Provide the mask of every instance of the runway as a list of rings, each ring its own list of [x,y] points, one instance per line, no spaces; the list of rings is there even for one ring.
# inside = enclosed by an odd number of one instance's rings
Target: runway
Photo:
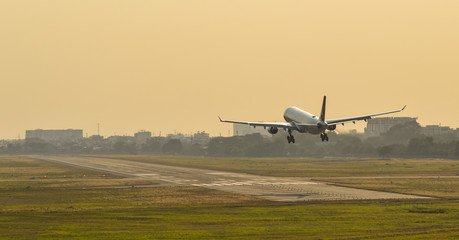
[[[275,201],[301,201],[324,200],[332,200],[395,199],[427,199],[427,197],[367,190],[336,186],[303,178],[271,177],[240,173],[209,170],[185,167],[180,167],[149,163],[145,163],[125,160],[89,157],[49,156],[27,156],[26,157],[75,166],[77,167],[107,172],[117,175],[133,178],[141,178],[150,180],[164,185],[187,186],[193,186],[202,187],[246,195],[254,196]]]

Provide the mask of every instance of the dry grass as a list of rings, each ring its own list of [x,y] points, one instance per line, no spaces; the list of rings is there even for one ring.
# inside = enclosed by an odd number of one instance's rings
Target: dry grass
[[[153,206],[167,206],[227,204],[247,204],[266,203],[269,201],[253,197],[235,194],[197,187],[173,187],[169,186],[145,188],[97,188],[83,189],[69,188],[63,189],[46,186],[42,186],[38,188],[22,189],[4,189],[2,195],[0,195],[0,212],[22,212],[26,211],[43,212],[66,212],[83,211],[99,209],[109,210],[124,209]]]
[[[157,183],[148,180],[138,179],[76,179],[72,179],[56,180],[51,179],[47,180],[27,181],[11,181],[0,183],[0,188],[6,188],[6,184],[10,184],[11,187],[14,182],[17,189],[24,185],[37,187],[44,188],[59,188],[63,189],[72,188],[91,188],[114,187],[130,187],[150,185],[157,185]]]
[[[438,178],[338,178],[320,178],[318,180],[336,184],[342,186],[383,191],[401,193],[442,198],[451,199],[459,199],[459,178]]]
[[[4,155],[0,155],[0,179],[18,180],[35,179],[101,179],[114,178],[111,174],[73,167],[65,166],[60,164],[18,156]]]
[[[126,186],[135,187],[133,186],[156,185],[157,183],[148,180],[138,179],[109,179],[105,180],[93,179],[89,179],[86,181],[78,181],[80,180],[72,181],[58,181],[60,182],[50,181],[47,185],[47,187],[54,188],[80,188],[101,187],[109,187]]]
[[[269,201],[260,199],[255,197],[247,196],[225,192],[199,187],[175,187],[170,186],[168,187],[163,187],[147,188],[137,191],[135,195],[121,200],[131,201],[134,199],[141,199],[140,203],[149,204],[172,205],[197,205],[220,204],[235,204],[263,202],[269,202]],[[113,200],[119,199],[116,196]]]

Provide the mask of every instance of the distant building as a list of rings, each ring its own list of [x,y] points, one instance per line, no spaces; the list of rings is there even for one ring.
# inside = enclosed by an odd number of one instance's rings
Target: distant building
[[[457,132],[447,126],[432,125],[428,125],[422,128],[422,134],[430,136],[446,134],[450,133],[454,134]]]
[[[83,138],[83,130],[81,129],[77,129],[55,130],[47,130],[37,129],[35,130],[26,130],[26,139],[36,138],[41,139],[47,141],[70,141],[70,142],[79,140]]]
[[[181,133],[177,133],[175,134],[169,134],[167,135],[167,139],[177,139],[181,140],[185,139],[185,135]]]
[[[262,127],[259,127],[255,128],[252,126],[247,125],[243,124],[233,124],[233,136],[242,136],[257,133],[261,134],[263,136],[273,136],[267,130]]]
[[[195,143],[199,144],[203,146],[208,144],[210,140],[210,138],[209,134],[205,132],[206,131],[200,132],[199,131],[193,135],[193,143]]]
[[[367,126],[364,130],[365,135],[374,136],[378,136],[386,132],[392,127],[395,125],[413,121],[417,121],[417,118],[405,117],[383,117],[379,118],[367,119]]]
[[[151,132],[147,131],[141,131],[134,134],[134,135],[136,143],[137,144],[142,144],[146,143],[148,139],[150,139],[152,135]]]
[[[112,144],[118,142],[132,143],[135,142],[135,138],[131,136],[120,136],[114,135],[116,136],[111,136],[107,138],[107,141]]]
[[[100,135],[93,135],[88,138],[88,139],[95,142],[102,142],[104,139],[104,137]]]
[[[181,144],[182,143],[190,144],[192,141],[192,137],[190,136],[185,136],[185,135],[181,133],[176,133],[178,134],[168,134],[166,140],[167,138],[167,142],[168,141],[172,139],[176,139],[180,140]]]

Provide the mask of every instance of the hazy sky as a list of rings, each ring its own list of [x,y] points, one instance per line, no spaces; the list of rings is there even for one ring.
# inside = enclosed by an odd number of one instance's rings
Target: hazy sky
[[[231,120],[264,121],[283,121],[282,115],[285,108],[293,105],[319,115],[323,95],[328,95],[327,118],[337,118],[393,110],[408,105],[404,113],[392,115],[418,117],[421,124],[440,124],[459,128],[459,1],[388,0],[380,1],[309,1],[229,0],[225,1],[81,0],[70,1],[54,0],[4,1],[0,2],[0,138],[24,137],[26,129],[56,129],[79,128],[91,135],[97,133],[97,123],[101,124],[101,135],[126,134],[130,135],[141,129],[164,134],[176,131],[187,133],[204,130],[214,135],[227,135],[232,125],[218,122],[218,115]]]

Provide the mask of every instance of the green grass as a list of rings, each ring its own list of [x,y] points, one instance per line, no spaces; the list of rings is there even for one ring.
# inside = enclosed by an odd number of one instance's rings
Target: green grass
[[[11,156],[0,156],[0,173],[6,169],[16,169],[16,175],[0,175],[0,239],[223,239],[459,239],[459,205],[456,198],[458,192],[456,179],[374,179],[330,178],[329,180],[364,188],[384,189],[396,192],[423,190],[426,195],[441,196],[441,200],[334,201],[289,203],[272,202],[251,196],[245,196],[197,187],[110,188],[90,188],[106,181],[113,185],[132,180],[128,179],[103,179],[101,173],[82,170],[68,166]],[[303,159],[226,159],[147,156],[121,156],[132,160],[161,162],[166,160],[169,164],[202,167],[213,169],[278,175],[298,176],[351,176],[357,172],[359,177],[374,174],[398,176],[405,175],[433,175],[432,173],[443,173],[442,168],[447,169],[443,175],[456,175],[455,163],[447,160],[410,160],[406,162],[401,160]],[[39,176],[45,169],[53,169],[48,180],[29,181],[30,176]],[[61,180],[63,171],[71,176],[69,183]],[[87,174],[87,178],[80,177],[83,172]],[[309,174],[301,173],[307,169]]]
[[[291,177],[320,177],[373,176],[404,176],[408,175],[419,176],[455,176],[459,175],[459,160],[435,159],[392,159],[388,160],[372,159],[338,158],[228,158],[206,157],[174,156],[148,155],[92,155],[95,157],[102,157],[163,164],[181,166],[203,168],[217,170],[248,173],[268,176]]]
[[[231,194],[199,188],[154,188],[152,189],[119,189],[55,191],[51,189],[46,191],[22,193],[8,192],[17,198],[6,203],[2,200],[0,219],[0,238],[33,239],[69,238],[78,239],[354,239],[370,238],[377,239],[387,238],[396,239],[456,239],[459,235],[459,204],[448,202],[406,202],[402,201],[360,202],[294,203],[275,203],[248,197],[242,199]],[[160,200],[174,198],[173,202]],[[211,196],[224,198],[216,200]]]

